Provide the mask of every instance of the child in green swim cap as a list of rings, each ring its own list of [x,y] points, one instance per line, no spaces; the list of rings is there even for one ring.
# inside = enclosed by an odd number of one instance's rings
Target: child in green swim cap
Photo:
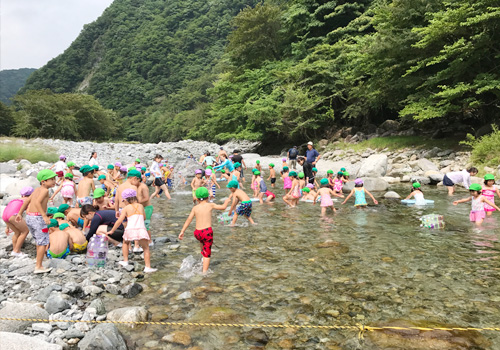
[[[475,183],[470,185],[469,189],[470,193],[470,196],[460,200],[454,201],[452,205],[458,205],[459,203],[463,203],[471,201],[471,209],[469,217],[471,222],[475,222],[476,226],[480,226],[486,216],[485,207],[486,204],[492,207],[498,211],[500,211],[499,207],[485,197],[482,193],[483,190],[480,184]]]

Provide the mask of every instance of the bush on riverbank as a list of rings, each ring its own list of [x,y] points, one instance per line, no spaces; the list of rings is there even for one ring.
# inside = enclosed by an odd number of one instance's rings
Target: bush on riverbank
[[[474,164],[493,167],[497,167],[500,163],[500,154],[498,150],[500,149],[500,131],[497,125],[492,125],[493,131],[491,134],[486,135],[479,138],[478,139],[471,135],[467,135],[467,141],[463,141],[462,143],[467,145],[472,148],[471,155],[471,159]]]
[[[457,150],[461,148],[459,139],[434,139],[418,136],[389,136],[387,137],[377,137],[357,143],[349,143],[341,142],[336,144],[332,144],[332,149],[351,149],[358,152],[369,148],[375,150],[387,149],[392,151],[400,149],[409,148],[431,149],[435,147],[438,147],[442,149],[448,149]]]
[[[0,144],[0,162],[6,162],[10,160],[14,160],[18,161],[22,159],[26,159],[32,163],[36,163],[42,161],[52,163],[57,161],[58,157],[55,153],[50,151],[20,145],[18,144],[8,143],[6,144]]]

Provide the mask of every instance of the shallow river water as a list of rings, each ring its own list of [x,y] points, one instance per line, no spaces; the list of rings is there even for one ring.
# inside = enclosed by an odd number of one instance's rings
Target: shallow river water
[[[322,325],[406,325],[479,327],[498,326],[500,317],[500,294],[498,284],[500,273],[499,214],[486,221],[479,230],[468,222],[469,203],[453,206],[444,189],[425,190],[426,199],[435,199],[434,207],[418,208],[401,205],[399,201],[381,200],[379,205],[359,210],[354,208],[352,199],[337,212],[321,219],[319,206],[301,202],[298,208],[287,208],[280,198],[275,204],[254,204],[253,218],[258,225],[250,226],[241,218],[235,228],[223,226],[213,216],[214,246],[212,251],[211,274],[204,277],[197,275],[187,278],[179,275],[179,269],[184,259],[191,255],[197,260],[201,260],[199,244],[193,236],[194,223],[188,230],[178,249],[157,245],[153,251],[153,265],[159,268],[158,272],[145,278],[142,282],[148,288],[132,300],[116,300],[113,306],[146,305],[155,321],[197,321],[202,322]],[[500,349],[500,332],[458,334],[447,332],[431,336],[411,333],[385,334],[369,333],[360,341],[356,330],[282,329],[263,329],[266,334],[251,328],[208,328],[147,326],[134,329],[120,328],[139,348],[164,349],[330,349],[429,349]],[[171,201],[155,200],[155,211],[163,215],[152,222],[153,236],[177,236],[192,207],[190,190],[173,192]],[[446,229],[436,230],[420,227],[419,217],[431,213],[444,214]],[[188,346],[161,341],[162,337],[177,330],[187,332],[192,338]],[[219,199],[230,192],[224,188],[218,192]],[[408,187],[396,188],[401,195],[406,195]],[[455,198],[461,198],[468,193],[461,191]]]

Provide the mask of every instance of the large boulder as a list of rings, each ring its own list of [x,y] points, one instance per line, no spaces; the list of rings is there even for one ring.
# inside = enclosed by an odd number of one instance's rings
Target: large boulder
[[[6,302],[5,307],[0,310],[0,318],[8,318],[31,319],[48,319],[49,315],[46,310],[34,304],[26,303],[22,303]],[[0,332],[7,332],[22,333],[27,327],[33,323],[32,321],[0,321]],[[1,338],[3,344],[3,338]]]
[[[78,349],[83,350],[106,350],[110,349],[117,350],[127,350],[127,346],[125,341],[115,325],[113,324],[98,324],[94,329],[87,333],[83,339],[78,343]]]
[[[107,320],[113,321],[128,322],[143,322],[148,320],[149,312],[143,307],[126,307],[122,308],[116,309],[107,314]]]
[[[386,175],[387,169],[387,159],[388,161],[387,155],[383,154],[374,154],[365,159],[362,163],[360,168],[357,173],[357,177],[381,177]]]
[[[48,313],[53,314],[66,310],[66,309],[70,308],[70,305],[65,294],[59,293],[53,293],[49,295],[45,304],[45,308]]]
[[[34,188],[39,187],[39,183],[36,178],[30,177],[27,178],[22,180],[16,179],[16,181],[11,183],[6,187],[5,192],[8,195],[19,195],[21,189],[26,186],[30,186]]]
[[[383,132],[392,131],[396,131],[399,129],[400,125],[401,124],[397,121],[395,120],[386,120],[378,127],[379,131]]]
[[[435,185],[442,181],[445,175],[438,171],[431,170],[425,172],[424,176],[428,177],[430,179],[430,183],[431,185]]]
[[[15,333],[4,332],[0,332],[0,336],[1,342],[0,349],[17,350],[61,350],[64,348],[60,345],[47,343],[41,339],[34,337],[29,336]]]
[[[421,170],[425,172],[430,171],[439,171],[439,170],[438,166],[429,160],[425,158],[422,158],[417,161],[417,165]]]
[[[18,169],[14,166],[10,164],[6,163],[0,163],[0,174],[15,174],[17,170]]]
[[[400,199],[401,197],[397,192],[391,191],[389,191],[385,193],[384,198],[391,199]]]
[[[382,191],[386,191],[388,187],[389,186],[387,182],[381,178],[370,178],[366,177],[368,178],[363,178],[364,183],[364,187],[369,191],[376,191],[374,192]],[[351,191],[354,187],[354,181],[348,181],[343,187],[343,192],[347,193]]]

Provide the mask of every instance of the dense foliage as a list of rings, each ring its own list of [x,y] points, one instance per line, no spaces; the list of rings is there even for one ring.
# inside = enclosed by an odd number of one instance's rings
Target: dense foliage
[[[23,69],[1,70],[0,73],[0,102],[4,103],[8,105],[11,103],[10,99],[16,95],[20,89],[24,86],[26,81],[31,74],[36,70],[32,68],[21,68]]]
[[[48,88],[55,92],[85,91],[93,95],[106,107],[118,112],[125,138],[147,141],[176,140],[187,137],[220,141],[234,138],[258,139],[268,143],[281,143],[299,139],[325,137],[340,124],[356,124],[362,127],[400,116],[409,124],[434,119],[433,127],[463,123],[477,127],[500,117],[500,52],[497,44],[500,38],[500,2],[496,0],[353,0],[304,0],[232,1],[116,0],[97,21],[86,26],[79,37],[64,53],[33,74],[24,90]]]
[[[466,144],[472,148],[471,156],[471,160],[476,164],[480,164],[492,167],[497,167],[500,162],[500,155],[498,151],[497,151],[500,147],[500,131],[497,125],[493,124],[492,127],[493,130],[491,134],[485,135],[479,138],[477,138],[472,135],[467,135],[467,140],[462,143]]]

